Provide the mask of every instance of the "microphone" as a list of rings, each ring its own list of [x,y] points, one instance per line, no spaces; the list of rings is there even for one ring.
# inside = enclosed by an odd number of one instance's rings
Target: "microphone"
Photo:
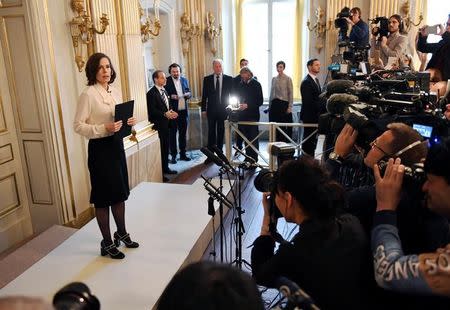
[[[217,166],[222,167],[225,165],[221,160],[219,157],[218,157],[206,147],[203,147],[200,149],[203,154],[204,154],[217,165]]]
[[[354,104],[358,103],[358,97],[353,95],[340,93],[336,93],[331,95],[326,104],[326,108],[329,113],[335,115],[341,115],[343,114],[346,107],[352,104]]]
[[[327,83],[327,92],[326,90],[327,97],[331,96],[332,94],[341,93],[347,93],[348,89],[354,86],[354,85],[353,81],[349,80],[333,80]]]
[[[227,197],[216,187],[206,178],[202,175],[201,176],[205,182],[204,185],[206,190],[215,198],[220,202],[221,202],[230,209],[233,208],[233,203],[229,201]]]
[[[231,171],[234,171],[234,169],[228,159],[224,154],[216,145],[211,145],[213,146],[209,147],[223,162]]]
[[[247,159],[250,164],[250,166],[254,165],[262,169],[264,169],[264,167],[258,163],[255,159],[249,156],[244,153],[238,148],[235,146],[233,146],[233,150],[234,148],[238,153],[242,155]]]

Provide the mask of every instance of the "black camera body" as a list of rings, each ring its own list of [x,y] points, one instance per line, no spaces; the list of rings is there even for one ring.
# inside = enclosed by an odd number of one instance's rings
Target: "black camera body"
[[[53,305],[56,310],[100,310],[100,303],[97,297],[93,295],[87,285],[81,282],[72,282],[62,288],[54,295],[53,300]]]
[[[319,133],[337,137],[346,122],[359,131],[357,145],[367,151],[371,148],[369,143],[386,130],[386,126],[392,122],[401,122],[416,129],[424,138],[429,140],[430,144],[437,143],[444,137],[449,136],[449,122],[443,116],[443,104],[437,101],[437,98],[421,90],[423,86],[420,81],[424,78],[419,73],[415,73],[418,77],[405,76],[413,74],[409,72],[396,72],[390,79],[381,79],[373,75],[365,81],[365,85],[349,87],[348,81],[342,82],[346,87],[346,94],[339,94],[327,93],[327,107],[328,113],[319,117]],[[415,86],[410,87],[408,81],[412,79],[415,80]],[[356,103],[349,94],[357,96]],[[339,90],[334,84],[333,89]],[[335,84],[341,81],[334,81]]]
[[[283,217],[279,210],[275,204],[275,196],[277,191],[278,181],[278,175],[277,171],[273,171],[268,169],[262,169],[254,179],[254,185],[256,189],[260,192],[269,192],[270,194],[269,200],[270,204],[269,213],[271,220],[269,226],[269,230],[274,237],[275,237],[277,241],[282,241],[282,237],[277,233],[276,228],[276,223],[278,218]],[[269,149],[272,156],[277,156],[277,167],[280,167],[282,163],[288,160],[294,159],[295,149],[296,151],[295,145],[288,143],[274,143]]]
[[[371,24],[378,24],[378,26],[376,26],[373,28],[372,29],[372,34],[375,36],[379,36],[377,40],[381,40],[382,37],[385,36],[387,37],[389,33],[389,20],[388,18],[383,16],[384,17],[375,17],[377,18],[371,20]]]
[[[368,52],[370,49],[370,45],[362,46],[356,46],[354,42],[349,42],[347,46],[349,47],[349,50],[343,52],[343,59],[347,61],[352,65],[354,66],[360,63],[361,62],[368,62]]]
[[[346,18],[349,18],[351,15],[350,9],[348,7],[344,7],[337,15],[337,17],[334,21],[335,28],[339,29],[338,37],[338,41],[341,42],[348,41],[348,35],[347,35],[349,28]]]

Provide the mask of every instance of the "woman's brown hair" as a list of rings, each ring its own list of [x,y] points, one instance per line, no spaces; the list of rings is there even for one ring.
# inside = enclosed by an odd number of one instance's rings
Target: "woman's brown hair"
[[[94,53],[94,54],[90,56],[86,64],[86,66],[85,70],[88,81],[87,85],[92,86],[90,85],[94,85],[97,83],[96,76],[96,75],[99,70],[99,65],[102,58],[107,58],[109,62],[111,71],[111,76],[110,80],[107,84],[112,84],[114,81],[116,77],[116,73],[109,57],[106,55],[102,53]]]

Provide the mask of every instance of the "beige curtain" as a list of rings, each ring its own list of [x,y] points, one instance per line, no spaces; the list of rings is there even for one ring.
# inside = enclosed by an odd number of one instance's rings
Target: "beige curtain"
[[[370,13],[369,18],[373,18],[377,16],[384,16],[388,17],[394,14],[400,14],[399,9],[399,0],[372,0],[370,3]]]
[[[294,66],[294,70],[292,80],[293,80],[294,96],[294,100],[300,98],[300,84],[304,74],[306,64],[303,64],[303,55],[302,38],[304,26],[303,14],[305,0],[296,0],[296,23],[293,35],[294,37],[294,49],[297,53],[294,53],[294,60],[293,64]]]
[[[189,51],[187,55],[185,55],[186,63],[186,71],[185,73],[188,78],[193,96],[190,103],[194,104],[200,102],[202,91],[202,81],[207,72],[206,60],[207,56],[205,52],[205,37],[203,32],[198,36],[193,36],[193,37],[189,44]],[[190,16],[192,21],[195,15],[197,14],[201,29],[203,29],[203,24],[206,18],[206,13],[204,3],[202,0],[185,0],[184,7],[185,5],[185,11]]]
[[[236,54],[234,68],[235,66],[235,72],[239,72],[240,67],[238,61],[244,57],[245,43],[245,39],[243,36],[244,32],[245,34],[244,28],[244,24],[242,18],[242,4],[243,4],[245,0],[235,0],[236,2],[235,8],[236,10],[235,14],[236,18]]]
[[[326,22],[331,20],[333,24],[326,34],[325,45],[325,64],[328,66],[331,62],[331,56],[337,53],[339,51],[336,50],[338,37],[338,30],[334,26],[334,21],[336,18],[337,13],[341,11],[345,7],[351,8],[354,7],[354,0],[327,0],[326,15]]]

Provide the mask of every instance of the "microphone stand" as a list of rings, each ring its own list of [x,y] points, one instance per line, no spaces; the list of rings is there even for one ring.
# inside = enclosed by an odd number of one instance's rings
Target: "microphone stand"
[[[219,174],[220,178],[219,188],[217,188],[206,178],[202,174],[201,176],[205,181],[204,185],[205,189],[209,192],[208,205],[208,214],[212,215],[213,219],[213,226],[214,224],[214,218],[215,212],[213,204],[214,199],[219,202],[219,219],[220,241],[220,259],[222,263],[224,259],[223,257],[224,249],[223,250],[224,245],[223,238],[224,234],[223,219],[223,205],[228,206],[226,207],[231,208],[234,206],[222,192],[223,188],[223,174],[224,172],[221,167]],[[211,251],[211,255],[213,255],[215,260],[216,254],[215,248],[214,225],[213,227],[213,235],[212,239],[213,247],[213,251]]]
[[[219,216],[220,222],[219,226],[220,236],[220,262],[223,263],[224,259],[224,240],[223,242],[224,236],[223,216],[223,203],[221,200],[219,203]],[[222,193],[223,187],[223,174],[225,173],[224,168],[225,167],[221,167],[219,170],[219,188]]]
[[[237,216],[234,220],[235,232],[237,240],[235,250],[235,260],[230,264],[236,264],[236,268],[237,267],[242,270],[242,263],[251,269],[251,265],[249,262],[242,258],[242,237],[245,232],[244,225],[242,219],[242,214],[245,213],[245,210],[242,210],[242,190],[241,186],[244,175],[244,168],[243,164],[238,166],[238,174],[237,178],[238,184],[238,202],[236,206]],[[233,146],[239,153],[247,157],[247,155],[242,153],[237,147]],[[255,162],[253,158],[249,157]]]

